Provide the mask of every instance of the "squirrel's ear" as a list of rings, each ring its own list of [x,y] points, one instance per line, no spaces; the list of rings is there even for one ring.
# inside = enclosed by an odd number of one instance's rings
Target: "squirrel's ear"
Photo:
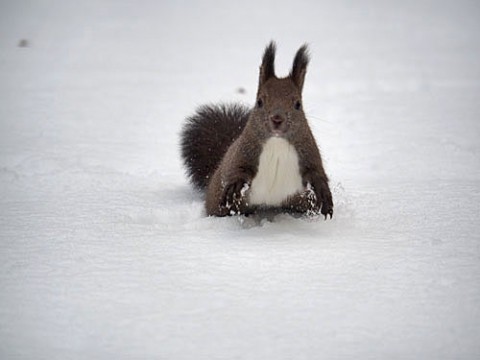
[[[259,86],[263,84],[272,77],[275,77],[274,62],[275,59],[276,45],[274,41],[271,41],[265,49],[263,56],[262,63],[260,67]]]
[[[306,73],[306,69],[309,62],[308,46],[305,43],[297,52],[295,56],[291,72],[290,73],[290,77],[300,90],[302,90]]]

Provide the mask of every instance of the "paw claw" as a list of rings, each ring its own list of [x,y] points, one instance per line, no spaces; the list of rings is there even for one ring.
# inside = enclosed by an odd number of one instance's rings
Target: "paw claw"
[[[329,210],[328,212],[324,214],[324,220],[327,220],[328,216],[329,216],[331,220],[333,216],[333,210]]]

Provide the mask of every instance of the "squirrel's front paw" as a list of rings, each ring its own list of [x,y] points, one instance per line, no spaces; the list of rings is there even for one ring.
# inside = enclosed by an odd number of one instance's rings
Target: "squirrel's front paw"
[[[320,209],[320,213],[325,216],[326,220],[328,215],[332,218],[333,214],[333,202],[331,193],[327,182],[323,181],[319,181],[314,185],[307,184],[307,190],[312,191],[315,195],[316,201],[318,208],[316,209]]]
[[[246,192],[249,188],[249,183],[242,179],[236,181],[225,186],[222,201],[221,206],[231,210],[231,212],[237,213],[239,212],[241,203],[245,196]]]
[[[333,202],[331,193],[329,188],[327,184],[323,184],[317,192],[317,196],[319,200],[320,203],[321,201],[321,208],[320,212],[325,216],[325,219],[327,219],[327,215],[329,215],[331,219],[333,215]]]

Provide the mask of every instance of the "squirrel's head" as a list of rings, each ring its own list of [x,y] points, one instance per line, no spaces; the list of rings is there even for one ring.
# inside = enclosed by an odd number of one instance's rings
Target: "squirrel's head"
[[[251,120],[256,128],[266,137],[275,136],[288,138],[293,137],[298,130],[307,126],[305,115],[303,111],[302,100],[302,91],[307,67],[309,60],[307,45],[303,45],[296,53],[290,73],[287,77],[279,78],[275,75],[274,64],[276,47],[273,41],[265,48],[265,50],[260,68],[259,82],[256,103],[251,115]]]

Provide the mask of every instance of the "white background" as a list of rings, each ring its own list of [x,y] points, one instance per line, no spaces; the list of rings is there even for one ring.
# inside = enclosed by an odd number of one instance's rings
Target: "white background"
[[[480,77],[480,4],[476,1],[112,1],[4,1],[0,1],[0,358],[5,359],[478,359],[480,355]],[[205,102],[238,101],[253,105],[262,51],[271,38],[278,42],[277,74],[287,75],[296,49],[308,41],[312,56],[304,91],[304,105],[322,153],[336,203],[332,221],[294,219],[284,214],[270,220],[205,217],[202,199],[187,183],[179,156],[179,134],[184,118]],[[18,47],[21,38],[29,41],[26,47]]]

